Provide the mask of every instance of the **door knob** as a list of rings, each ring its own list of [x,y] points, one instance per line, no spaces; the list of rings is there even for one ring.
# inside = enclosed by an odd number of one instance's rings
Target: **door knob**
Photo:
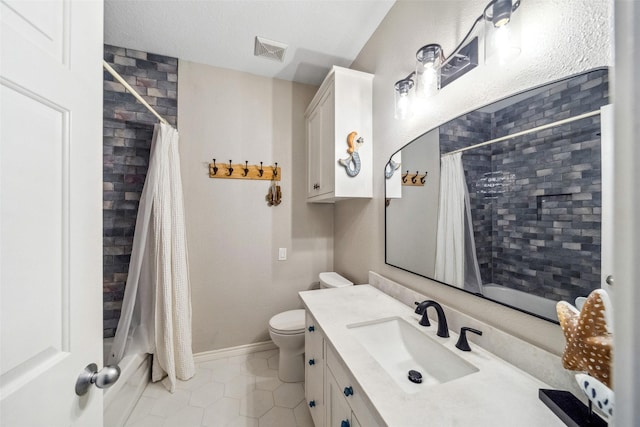
[[[605,280],[605,281],[608,285],[613,286],[614,284],[614,280],[612,275],[608,275]]]
[[[114,384],[119,378],[121,371],[118,365],[114,365],[106,366],[99,371],[97,370],[97,366],[94,362],[85,367],[83,371],[79,376],[76,382],[75,389],[76,394],[79,396],[86,394],[91,384],[95,384],[99,389],[107,388]]]

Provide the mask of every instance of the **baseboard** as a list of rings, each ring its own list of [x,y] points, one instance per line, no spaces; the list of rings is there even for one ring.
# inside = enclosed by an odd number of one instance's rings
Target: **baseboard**
[[[247,355],[256,352],[272,350],[278,348],[271,340],[263,342],[249,344],[233,347],[203,352],[194,354],[194,358],[195,362],[202,362],[237,356]]]

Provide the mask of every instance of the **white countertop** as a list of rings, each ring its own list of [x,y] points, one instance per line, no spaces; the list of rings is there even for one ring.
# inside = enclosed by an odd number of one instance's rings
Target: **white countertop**
[[[407,306],[369,285],[360,285],[343,288],[307,291],[299,293],[306,309],[310,311],[325,335],[328,342],[336,351],[370,401],[386,424],[393,427],[426,426],[546,426],[561,426],[565,425],[538,399],[538,388],[551,388],[546,384],[470,342],[472,352],[463,352],[454,347],[459,335],[452,330],[449,338],[436,337],[437,323],[432,321],[432,327],[422,327],[417,323],[421,316],[416,314]],[[479,371],[445,383],[431,386],[425,385],[424,391],[408,394],[382,369],[378,363],[351,334],[346,325],[386,318],[395,316],[403,318],[476,367]]]

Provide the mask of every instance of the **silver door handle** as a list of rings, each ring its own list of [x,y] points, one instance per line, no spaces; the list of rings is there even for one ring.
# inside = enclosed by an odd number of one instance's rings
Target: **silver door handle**
[[[79,376],[76,382],[75,389],[76,394],[79,396],[86,394],[91,384],[95,384],[99,389],[107,388],[114,384],[119,378],[121,371],[118,365],[105,366],[99,371],[97,370],[97,366],[94,362],[85,367],[83,371]]]
[[[608,285],[613,286],[614,284],[614,280],[612,275],[608,275],[605,280],[605,281]]]

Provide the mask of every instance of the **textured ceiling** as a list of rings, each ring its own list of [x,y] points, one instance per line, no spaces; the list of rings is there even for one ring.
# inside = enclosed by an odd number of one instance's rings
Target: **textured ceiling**
[[[104,43],[109,44],[255,74],[310,84],[319,85],[332,65],[349,66],[396,0],[199,0],[105,0]],[[253,55],[255,35],[289,45],[283,63]]]

